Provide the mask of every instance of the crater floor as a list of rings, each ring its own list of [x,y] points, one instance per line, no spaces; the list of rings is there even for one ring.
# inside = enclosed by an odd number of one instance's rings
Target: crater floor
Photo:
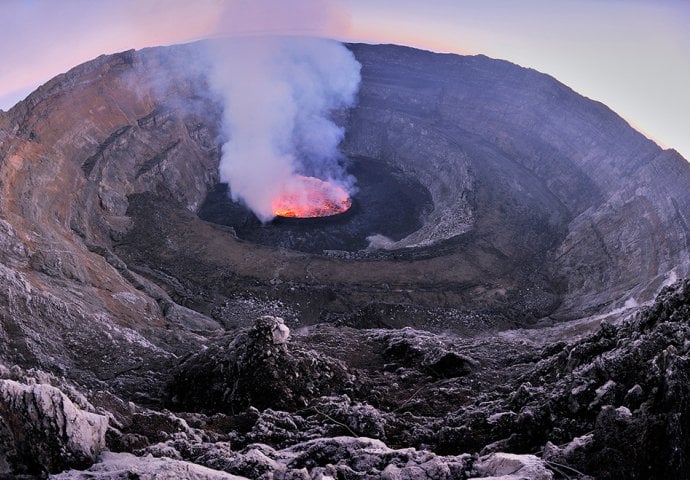
[[[374,235],[382,235],[394,241],[400,240],[420,228],[426,216],[434,207],[428,190],[415,179],[386,163],[361,157],[349,159],[347,171],[357,179],[352,207],[345,213],[329,217],[301,219],[279,218],[263,225],[244,205],[232,201],[226,184],[218,184],[210,191],[198,212],[200,219],[231,227],[239,238],[259,244],[311,253],[321,253],[325,250],[358,251],[366,249],[370,243],[367,238]]]

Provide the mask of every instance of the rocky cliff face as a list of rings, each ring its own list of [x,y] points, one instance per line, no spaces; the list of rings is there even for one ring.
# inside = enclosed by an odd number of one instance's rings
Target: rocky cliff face
[[[483,253],[494,261],[512,262],[518,271],[548,270],[562,295],[554,317],[568,318],[624,304],[626,300],[647,301],[665,280],[688,273],[688,217],[690,197],[687,193],[688,164],[676,151],[664,151],[638,133],[604,105],[583,98],[549,76],[484,57],[464,57],[423,53],[408,48],[353,46],[364,72],[358,107],[351,113],[345,147],[349,153],[385,159],[420,179],[433,195],[435,208],[421,229],[399,243],[405,245],[448,239],[459,234],[478,235],[496,251]],[[458,249],[476,257],[475,241]]]
[[[173,102],[186,87],[180,83],[166,87],[157,76],[165,56],[147,55],[145,61],[132,51],[112,57],[101,57],[51,81],[9,112],[2,135],[0,176],[2,220],[2,275],[3,357],[25,365],[34,365],[65,373],[97,379],[114,378],[141,365],[171,361],[175,350],[160,335],[142,335],[142,331],[164,330],[166,315],[175,318],[197,315],[173,303],[162,290],[129,270],[111,251],[113,239],[123,234],[132,220],[126,216],[128,194],[153,191],[191,210],[198,206],[215,177],[217,150],[215,130],[198,121],[203,111],[205,122],[217,123],[213,108],[201,100],[182,116],[170,112],[161,102],[161,96]],[[145,82],[133,72],[149,77]],[[150,342],[163,342],[162,348]],[[212,328],[217,325],[205,318]]]
[[[342,150],[350,157],[377,165],[376,175],[390,175],[429,194],[431,207],[420,209],[411,234],[378,243],[386,249],[315,255],[244,242],[229,228],[202,221],[196,214],[218,181],[220,103],[210,93],[198,44],[103,56],[54,78],[0,118],[0,361],[17,367],[0,380],[0,442],[9,453],[0,458],[0,472],[40,474],[90,464],[102,449],[172,458],[178,463],[142,462],[135,468],[183,471],[214,469],[254,478],[274,472],[291,479],[323,476],[411,478],[423,471],[435,478],[468,478],[533,467],[543,478],[584,472],[615,479],[611,469],[628,468],[632,479],[643,465],[624,465],[627,454],[670,434],[687,454],[687,432],[671,420],[687,416],[683,388],[687,312],[681,308],[685,283],[659,302],[674,302],[672,321],[653,309],[620,327],[607,327],[580,343],[565,344],[596,330],[603,317],[617,324],[690,269],[690,164],[674,151],[662,150],[601,104],[585,99],[547,75],[489,58],[434,54],[396,46],[349,46],[364,68],[357,107],[334,114],[347,131]],[[293,332],[290,342],[275,342],[254,319],[282,317]],[[642,457],[673,477],[686,469],[682,457],[656,449],[658,457]],[[532,458],[488,457],[491,452],[530,453],[577,438],[575,445],[544,449],[545,463]],[[93,469],[105,478],[129,457],[111,454]],[[625,374],[626,367],[643,373],[646,363],[672,361],[673,371],[661,366],[646,378]],[[647,433],[636,444],[619,445],[626,431],[641,424]],[[32,367],[52,373],[52,381],[22,373]],[[340,439],[341,435],[374,437],[387,442]],[[55,445],[40,435],[63,439]],[[159,412],[165,406],[179,413]]]

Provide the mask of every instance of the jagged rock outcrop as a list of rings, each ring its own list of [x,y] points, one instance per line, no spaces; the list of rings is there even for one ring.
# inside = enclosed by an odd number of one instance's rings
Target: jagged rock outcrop
[[[415,331],[408,327],[395,331],[382,331],[373,338],[386,344],[383,355],[391,362],[384,367],[390,369],[413,366],[419,370],[431,373],[434,377],[449,378],[466,375],[479,365],[476,361],[459,351],[452,345],[452,341],[442,339],[431,333]]]
[[[591,473],[597,478],[687,478],[690,439],[690,280],[684,280],[664,290],[654,304],[635,318],[618,326],[606,325],[595,335],[569,346],[540,362],[529,376],[533,386],[527,404],[540,404],[557,415],[553,427],[555,431],[592,434],[576,446],[556,453],[580,470]],[[545,402],[541,395],[548,390],[550,398]]]
[[[0,476],[16,474],[37,475],[58,472],[65,469],[87,466],[95,462],[100,452],[105,449],[105,436],[109,420],[104,416],[86,410],[75,404],[59,389],[46,383],[34,383],[38,380],[31,376],[32,383],[25,383],[3,377],[15,376],[19,370],[12,372],[0,364]],[[48,377],[44,374],[38,378],[44,380]],[[82,403],[86,400],[81,396]]]
[[[169,404],[178,409],[198,410],[214,412],[236,412],[251,406],[263,409],[267,407],[293,409],[306,406],[310,399],[326,394],[335,389],[342,391],[348,388],[351,380],[346,369],[340,362],[320,355],[313,351],[290,347],[288,342],[289,330],[282,318],[263,316],[257,320],[253,328],[245,332],[226,338],[184,361],[175,372],[169,387]]]

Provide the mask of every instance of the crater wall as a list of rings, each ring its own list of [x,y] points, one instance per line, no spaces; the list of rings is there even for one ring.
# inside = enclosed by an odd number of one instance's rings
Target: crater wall
[[[338,322],[360,326],[412,326],[476,333],[596,315],[651,300],[662,285],[689,272],[690,166],[676,151],[660,149],[602,104],[580,96],[548,75],[482,56],[441,55],[397,46],[349,45],[363,68],[357,106],[334,114],[347,133],[342,146],[345,155],[380,162],[404,177],[415,179],[428,193],[431,208],[421,208],[413,227],[386,249],[351,255],[317,255],[245,241],[229,228],[202,221],[196,213],[217,181],[220,107],[209,91],[197,44],[102,56],[52,80],[0,117],[0,265],[7,287],[0,295],[2,354],[21,364],[71,370],[92,382],[112,382],[126,389],[129,382],[142,382],[148,375],[131,373],[143,359],[152,359],[149,379],[156,379],[177,354],[199,346],[210,332],[230,328],[262,314],[278,314],[295,323]]]

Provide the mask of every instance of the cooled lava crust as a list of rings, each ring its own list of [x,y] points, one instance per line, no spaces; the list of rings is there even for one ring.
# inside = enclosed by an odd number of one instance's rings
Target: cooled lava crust
[[[333,250],[348,251],[365,250],[369,245],[368,237],[379,234],[397,241],[420,228],[426,215],[433,209],[431,197],[427,189],[417,181],[385,163],[371,159],[355,158],[349,162],[349,171],[357,180],[357,189],[352,199],[352,206],[343,213],[322,217],[301,218],[291,217],[278,217],[263,225],[244,205],[232,201],[226,184],[219,184],[209,193],[199,211],[199,217],[207,221],[232,227],[239,238],[260,244],[318,254]]]

